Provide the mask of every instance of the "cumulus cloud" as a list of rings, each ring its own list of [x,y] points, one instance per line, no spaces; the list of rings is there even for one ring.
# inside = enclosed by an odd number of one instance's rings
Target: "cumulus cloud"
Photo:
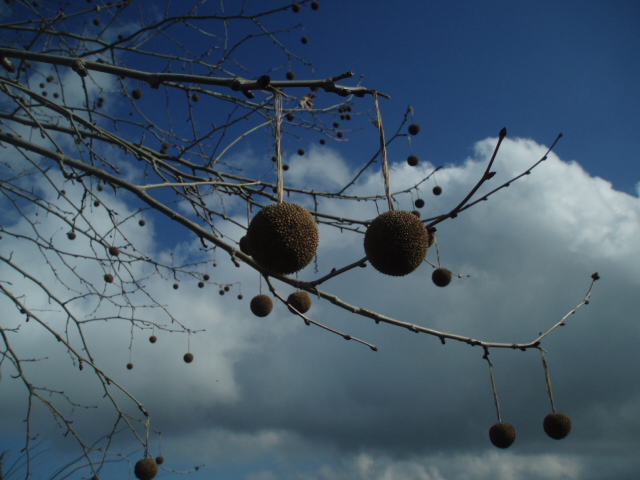
[[[640,396],[637,377],[640,362],[637,355],[640,257],[634,254],[640,232],[640,199],[614,190],[609,182],[589,176],[576,162],[564,162],[552,153],[541,165],[456,218],[438,225],[438,252],[432,247],[427,258],[461,275],[443,290],[430,283],[432,267],[426,263],[407,278],[390,278],[377,273],[371,267],[355,269],[320,286],[349,302],[408,322],[489,341],[527,342],[554,324],[583,299],[594,271],[601,274],[591,301],[544,341],[557,408],[573,417],[574,429],[568,438],[559,442],[546,438],[540,424],[550,409],[539,353],[492,349],[491,353],[503,418],[516,426],[518,438],[508,452],[496,452],[488,440],[488,429],[496,420],[487,365],[477,347],[417,334],[356,316],[316,299],[309,315],[317,321],[378,345],[378,352],[312,326],[308,328],[279,304],[265,320],[251,316],[246,300],[259,291],[257,274],[222,259],[212,273],[213,281],[230,282],[245,295],[241,303],[232,295],[219,296],[216,288],[196,289],[183,284],[177,296],[160,277],[148,277],[147,288],[162,292],[163,302],[194,329],[207,328],[189,338],[196,360],[189,366],[180,361],[188,346],[186,336],[160,335],[158,345],[149,345],[146,332],[136,334],[132,353],[136,367],[131,373],[122,368],[128,354],[130,327],[104,324],[91,330],[89,339],[102,360],[153,412],[153,423],[164,432],[163,449],[187,461],[208,463],[207,476],[232,464],[256,466],[242,478],[387,479],[601,479],[599,465],[616,452],[616,473],[630,475],[640,467],[635,454],[640,446],[635,430],[618,426],[639,424],[640,414],[632,407]],[[437,197],[430,192],[435,180],[425,181],[417,194],[427,202],[421,217],[433,217],[455,206],[480,178],[497,139],[487,139],[477,143],[473,157],[435,173],[444,193]],[[297,186],[308,187],[314,179],[327,190],[356,174],[335,152],[310,149],[309,157],[293,160],[287,177]],[[495,162],[496,176],[478,192],[478,198],[527,170],[545,154],[547,148],[527,139],[506,139]],[[322,227],[319,274],[363,257],[361,233]],[[378,213],[374,202],[340,202],[321,198],[323,212],[347,218],[370,219]],[[414,169],[401,162],[392,166],[393,191],[402,191],[432,173],[434,166],[424,161]],[[350,193],[358,195],[380,194],[381,174],[368,171]],[[134,239],[148,242],[147,249],[160,258],[170,259],[159,237],[131,232]],[[413,209],[414,192],[397,196],[398,208]],[[304,279],[316,276],[312,266],[301,274]],[[186,242],[186,252],[198,244]],[[278,286],[286,297],[290,288]]]

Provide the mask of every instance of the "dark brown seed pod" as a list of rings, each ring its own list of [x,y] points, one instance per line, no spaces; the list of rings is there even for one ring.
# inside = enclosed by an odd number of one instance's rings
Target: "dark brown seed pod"
[[[432,274],[432,280],[435,285],[441,287],[445,287],[450,283],[452,279],[452,275],[451,271],[445,268],[440,267],[435,269]]]
[[[408,165],[413,166],[417,166],[419,162],[419,158],[415,155],[410,155],[407,159],[407,161]]]
[[[293,3],[291,7],[293,12],[295,13],[299,13],[301,10],[301,8],[299,4],[297,3]]]
[[[409,135],[410,134],[414,136],[417,135],[420,131],[420,126],[417,124],[411,124],[408,128]]]
[[[146,221],[144,219],[140,219],[142,220],[139,220],[138,224],[140,225],[138,226],[144,226],[146,225]]]
[[[187,363],[191,363],[194,359],[194,355],[191,353],[186,353],[183,357],[184,362]]]
[[[254,260],[261,266],[277,274],[289,274],[297,272],[309,264],[315,255],[319,241],[319,233],[317,225],[311,213],[300,205],[283,202],[270,205],[259,211],[251,221],[246,234],[247,246]]]
[[[514,443],[516,437],[516,433],[515,429],[510,423],[501,422],[493,425],[490,430],[489,433],[490,440],[493,445],[499,448],[506,449]]]
[[[143,458],[137,462],[134,468],[134,473],[137,479],[142,480],[151,480],[157,476],[158,470],[158,466],[156,462],[153,458]]]
[[[113,283],[114,279],[114,277],[112,274],[108,273],[109,274],[105,274],[104,277],[103,277],[106,283]]]
[[[164,463],[164,457],[162,456],[157,456],[155,460],[158,465],[160,465]]]
[[[205,285],[205,283],[201,281],[199,283],[198,281],[198,286],[199,288],[203,288]]]
[[[176,290],[180,287],[179,286],[176,282],[174,285],[173,283],[173,289]]]
[[[250,308],[253,314],[259,317],[265,317],[270,314],[273,308],[273,303],[270,297],[264,294],[260,294],[252,298],[250,304]]]
[[[108,250],[109,254],[116,257],[120,255],[120,249],[114,246],[110,246]]]
[[[210,279],[210,275],[208,274],[204,274],[203,276],[203,280],[206,281],[208,281]]]
[[[156,343],[157,341],[157,336],[153,335],[149,337],[150,344],[151,343]]]
[[[288,303],[299,312],[304,314],[304,313],[308,312],[311,307],[312,303],[311,297],[307,292],[303,291],[298,291],[289,295],[288,299]]]
[[[198,93],[197,92],[192,95],[192,99],[194,102],[198,102],[200,99],[200,97]]]
[[[326,143],[326,139],[322,138],[319,141],[319,142],[321,145],[325,145]]]
[[[403,276],[412,272],[420,266],[426,255],[429,239],[429,235],[419,218],[407,211],[390,211],[382,214],[372,221],[365,234],[364,243],[364,248],[369,261],[374,268],[384,274],[395,276]]]
[[[550,438],[558,440],[565,438],[571,432],[571,421],[570,417],[562,413],[550,413],[545,418],[543,422],[543,427],[545,432]]]
[[[417,199],[414,203],[417,209],[418,208],[423,208],[425,204],[424,200],[422,199]]]
[[[307,44],[308,42],[308,37],[304,36],[301,39],[301,43],[303,44]]]
[[[132,363],[128,363],[126,366],[127,369],[129,370],[133,369],[134,365]]]
[[[301,148],[300,148],[297,153],[299,154],[297,155],[303,156],[305,154],[305,150]]]
[[[318,10],[320,6],[319,2],[317,1],[313,1],[311,4],[311,9],[314,10]]]
[[[71,232],[67,233],[68,240],[75,240],[77,236],[75,232]]]
[[[137,88],[132,91],[132,98],[136,100],[142,98],[143,94],[142,90],[139,88]]]
[[[239,241],[239,247],[242,253],[247,254],[245,255],[250,255],[249,251],[248,250],[248,246],[246,236],[243,236]]]
[[[433,194],[437,196],[441,194],[442,192],[442,188],[439,186],[435,186],[433,189]]]
[[[287,81],[288,80],[294,80],[295,76],[294,72],[290,71],[289,70],[286,74]]]

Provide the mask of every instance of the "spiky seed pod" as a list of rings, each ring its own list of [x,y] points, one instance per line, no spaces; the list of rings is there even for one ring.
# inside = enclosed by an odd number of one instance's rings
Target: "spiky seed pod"
[[[252,298],[250,304],[250,308],[253,314],[259,317],[265,317],[270,314],[273,308],[273,303],[270,297],[264,294],[260,294]]]
[[[435,241],[436,236],[435,233],[435,227],[432,231],[427,229],[427,230],[429,234],[429,238],[428,247],[431,247]],[[427,228],[426,226],[425,228]]]
[[[249,251],[248,250],[248,246],[246,236],[243,236],[239,241],[239,247],[242,253],[247,254],[245,255],[250,255]]]
[[[140,219],[138,223],[141,227],[146,225],[146,221],[144,219]]]
[[[416,136],[420,131],[420,126],[417,124],[411,124],[408,128],[409,135],[410,134]]]
[[[300,148],[297,153],[299,154],[297,155],[303,156],[305,154],[305,150],[301,148]]]
[[[407,158],[407,162],[409,166],[417,166],[419,162],[419,158],[415,155],[411,155]]]
[[[156,343],[157,341],[157,336],[153,335],[149,337],[150,344],[151,343]]]
[[[139,88],[137,88],[132,91],[132,95],[133,99],[137,100],[141,98],[142,98],[143,94],[142,90]]]
[[[407,211],[389,211],[382,214],[372,221],[365,234],[364,243],[364,248],[369,261],[374,268],[384,274],[395,276],[404,276],[418,268],[424,259],[428,248],[429,235],[419,218]]]
[[[315,255],[319,241],[319,232],[315,221],[310,212],[300,205],[285,202],[269,205],[258,212],[249,225],[246,236],[248,249],[254,259],[258,264],[276,274],[289,274],[297,272],[309,264]]]
[[[442,192],[442,188],[439,186],[435,186],[433,189],[433,194],[436,195],[436,196],[441,194]]]
[[[153,458],[143,458],[137,462],[134,468],[134,473],[136,477],[140,480],[152,480],[157,475],[158,471],[158,466],[156,462]]]
[[[545,418],[543,422],[543,427],[546,434],[553,439],[559,440],[564,438],[571,432],[571,421],[570,417],[562,413],[550,413]]]
[[[120,255],[120,249],[114,246],[110,246],[108,250],[109,254],[116,257]]]
[[[417,209],[418,208],[423,208],[425,204],[424,200],[419,198],[414,203]]]
[[[208,281],[210,279],[210,275],[208,274],[204,274],[203,276],[203,280],[206,281]]]
[[[77,236],[75,232],[69,232],[67,235],[68,239],[71,240],[75,240]]]
[[[492,426],[489,432],[490,442],[495,446],[503,449],[507,448],[513,444],[515,440],[516,436],[516,432],[514,427],[510,423],[500,422],[502,423],[497,423]]]
[[[113,283],[114,279],[114,277],[112,274],[108,273],[109,274],[105,274],[103,278],[106,283]]]
[[[450,283],[452,279],[452,275],[451,271],[445,268],[440,267],[434,270],[432,274],[432,280],[435,285],[441,287],[445,287]]]
[[[294,80],[295,76],[294,72],[290,71],[289,70],[286,74],[287,81],[288,80]]]
[[[288,303],[299,312],[304,314],[304,313],[308,312],[311,307],[312,303],[311,297],[307,292],[303,291],[298,291],[289,295],[288,299]]]
[[[155,460],[158,465],[160,465],[164,463],[164,457],[162,456],[157,456]]]
[[[186,353],[183,357],[184,362],[187,363],[191,363],[194,359],[194,355],[191,353]]]
[[[243,295],[242,294],[238,294],[237,298],[240,300],[244,299],[243,298]]]
[[[176,290],[180,287],[179,286],[176,282],[176,284],[173,284],[173,289]]]
[[[205,283],[201,281],[199,283],[198,281],[198,286],[199,288],[203,288],[205,285]]]
[[[228,285],[224,286],[224,290],[225,292],[229,292],[230,291],[230,287],[231,286]]]
[[[133,365],[134,366],[132,363],[128,363],[126,366],[127,369],[129,370],[133,369]]]

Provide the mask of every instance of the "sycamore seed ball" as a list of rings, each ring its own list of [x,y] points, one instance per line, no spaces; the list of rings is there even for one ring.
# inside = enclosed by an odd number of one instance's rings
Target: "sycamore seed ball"
[[[404,211],[390,211],[382,214],[372,221],[365,234],[364,245],[365,251],[369,261],[374,268],[384,274],[395,276],[404,276],[414,271],[423,261],[426,255],[429,239],[429,235],[419,218],[410,212]]]
[[[419,199],[416,200],[415,203],[416,208],[423,208],[425,204],[424,200],[419,198]]]
[[[299,312],[304,314],[304,313],[308,312],[311,307],[312,303],[311,297],[307,292],[303,291],[298,291],[289,295],[288,300],[289,304]]]
[[[407,159],[407,162],[409,166],[417,166],[419,162],[419,160],[418,156],[414,155],[410,155]]]
[[[120,251],[117,247],[113,246],[110,246],[108,250],[109,254],[113,256],[119,256],[120,252]]]
[[[501,422],[493,425],[490,430],[489,434],[491,442],[496,447],[504,449],[509,447],[514,443],[516,436],[516,432],[514,427],[510,423]]]
[[[250,303],[250,308],[253,314],[259,317],[265,317],[270,314],[273,308],[273,303],[270,297],[262,294],[255,296]]]
[[[114,276],[111,274],[105,274],[104,277],[103,277],[106,283],[113,283],[114,279]]]
[[[442,188],[440,186],[436,186],[433,188],[433,192],[436,196],[441,194],[442,192]]]
[[[151,343],[156,343],[157,341],[157,336],[153,335],[149,337],[150,344]]]
[[[194,359],[194,355],[191,353],[186,353],[183,357],[184,362],[187,363],[191,363]]]
[[[559,440],[564,438],[571,432],[571,421],[570,417],[562,413],[550,413],[544,418],[543,427],[546,434],[553,439]]]
[[[126,368],[130,370],[133,369],[133,365],[132,363],[128,363],[126,366]]]
[[[450,283],[452,279],[452,275],[451,271],[445,268],[440,267],[434,270],[432,274],[432,280],[435,285],[441,287],[445,287]]]
[[[158,466],[155,460],[151,458],[144,458],[137,462],[134,468],[134,473],[137,479],[142,480],[152,480],[157,475],[158,471]]]
[[[164,463],[164,457],[162,456],[157,456],[155,460],[158,465],[160,465]]]
[[[143,94],[142,90],[138,88],[137,88],[132,91],[132,97],[136,100],[142,98]]]
[[[315,255],[319,241],[319,233],[317,225],[311,213],[300,205],[283,202],[270,205],[258,212],[249,225],[246,236],[247,247],[253,258],[259,265],[277,274],[289,274],[297,272],[309,264]]]
[[[410,134],[415,136],[416,135],[420,132],[420,126],[417,124],[411,124],[408,129],[408,131]]]

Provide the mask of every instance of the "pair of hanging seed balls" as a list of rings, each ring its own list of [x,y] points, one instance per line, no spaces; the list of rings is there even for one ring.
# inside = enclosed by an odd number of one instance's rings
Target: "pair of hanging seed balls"
[[[557,440],[565,438],[571,432],[571,418],[565,414],[553,412],[547,415],[543,422],[543,428],[546,434],[551,438]],[[511,424],[504,422],[494,424],[490,429],[489,434],[491,443],[496,447],[504,449],[509,447],[514,443],[516,436],[515,428]]]
[[[256,214],[248,227],[246,236],[240,242],[241,250],[252,257],[259,265],[276,274],[292,274],[302,269],[310,263],[316,253],[319,241],[318,227],[311,213],[300,205],[283,202],[266,206]],[[376,270],[391,276],[404,276],[414,271],[423,261],[430,243],[430,236],[424,225],[417,216],[407,211],[389,211],[380,215],[371,222],[365,234],[364,248],[369,261]]]

